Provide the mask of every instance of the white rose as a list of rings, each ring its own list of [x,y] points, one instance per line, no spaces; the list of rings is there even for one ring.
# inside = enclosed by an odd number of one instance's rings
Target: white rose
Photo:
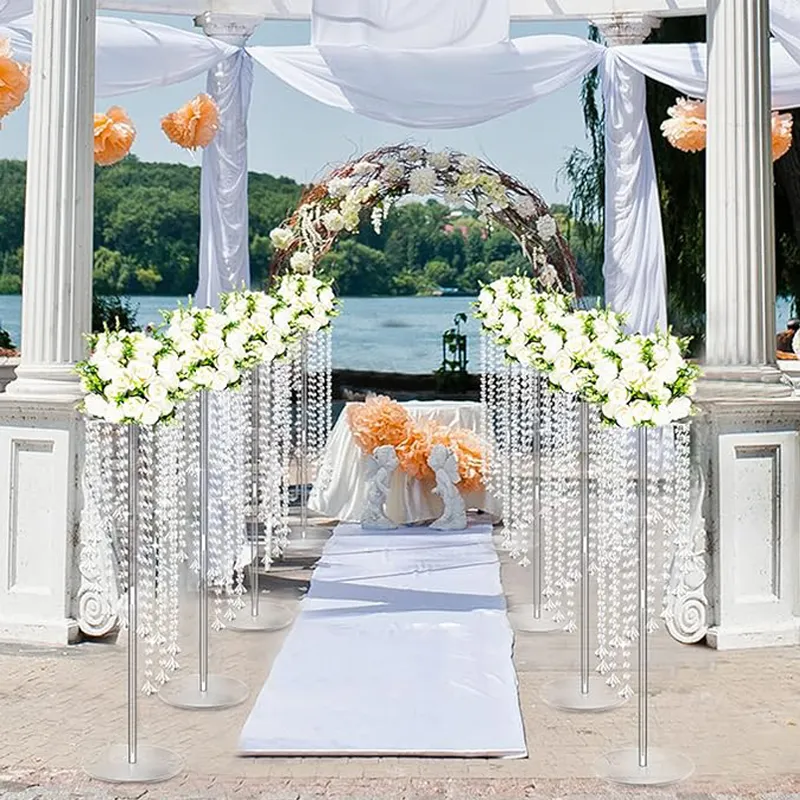
[[[564,345],[564,349],[569,353],[576,356],[580,356],[587,352],[591,347],[591,341],[587,336],[580,334],[573,334],[568,336]]]
[[[553,367],[554,371],[562,373],[568,373],[572,371],[573,367],[573,361],[569,354],[563,351],[561,351],[553,360]]]
[[[334,198],[343,197],[349,192],[351,184],[351,178],[334,177],[329,182],[327,187],[328,195]]]
[[[231,352],[236,354],[238,358],[243,358],[245,354],[245,349],[248,342],[249,338],[241,329],[237,328],[228,333],[225,339],[225,345]]]
[[[140,382],[149,382],[156,377],[156,371],[152,361],[131,361],[128,365],[127,372],[131,379]]]
[[[641,357],[641,344],[637,339],[629,338],[618,343],[613,349],[620,358],[624,360],[633,360],[640,361]]]
[[[562,349],[564,340],[559,333],[551,329],[543,333],[541,338],[543,353],[543,357],[547,360],[553,360]]]
[[[149,384],[145,390],[145,393],[148,399],[152,402],[159,402],[167,398],[169,393],[166,385],[163,380],[155,377]]]
[[[163,347],[163,343],[153,338],[144,336],[138,343],[136,347],[137,357],[141,355],[152,359],[157,353],[161,351]]]
[[[679,397],[671,402],[668,407],[669,413],[672,421],[676,421],[684,419],[690,415],[692,407],[691,400],[689,397]]]
[[[615,420],[620,427],[627,428],[633,427],[635,423],[633,412],[630,407],[626,405],[618,408],[615,416]]]
[[[621,382],[615,382],[610,387],[608,391],[608,402],[614,405],[619,406],[625,405],[628,401],[629,396],[627,388]]]
[[[222,337],[215,333],[204,333],[197,339],[197,344],[200,351],[207,356],[213,356],[220,352],[224,347],[224,342]]]
[[[115,424],[121,423],[124,417],[124,414],[121,406],[114,403],[109,403],[106,411],[105,418],[108,421]]]
[[[225,373],[219,371],[215,371],[211,383],[211,389],[215,391],[222,391],[228,388],[230,381]]]
[[[137,422],[141,421],[141,416],[147,402],[143,398],[137,397],[133,397],[125,400],[120,407],[123,417]]]
[[[274,247],[279,250],[283,250],[289,247],[289,245],[294,241],[294,235],[291,229],[282,227],[273,229],[270,233],[270,239]]]
[[[104,359],[94,362],[100,379],[104,381],[113,381],[122,371],[118,362],[107,359]]]
[[[450,155],[445,151],[438,151],[440,152],[431,153],[428,158],[428,163],[437,170],[447,170],[450,166]]]
[[[204,388],[211,386],[217,372],[208,366],[201,366],[193,374],[192,379],[197,386]]]
[[[224,372],[231,371],[236,369],[236,360],[231,352],[227,351],[223,351],[217,358],[215,362],[218,370]]]
[[[661,366],[657,367],[652,376],[662,384],[673,385],[678,378],[678,370],[668,363]]]
[[[659,427],[669,425],[672,421],[669,409],[666,405],[654,410],[653,419],[654,424]]]
[[[330,312],[335,307],[335,294],[330,286],[324,286],[319,293],[319,301],[325,310]]]
[[[640,362],[628,361],[623,363],[620,373],[621,380],[631,386],[644,383],[648,378],[650,373],[646,365]]]
[[[603,380],[612,381],[618,376],[619,370],[615,362],[608,358],[603,357],[596,361],[594,365],[594,369],[599,381],[602,377]]]
[[[89,394],[84,398],[84,402],[86,413],[94,417],[101,418],[105,418],[109,404],[102,396],[95,394]]]
[[[290,265],[295,272],[303,274],[308,273],[312,270],[314,261],[311,254],[305,251],[297,251],[291,256]]]
[[[150,402],[145,405],[141,412],[140,420],[143,425],[155,425],[161,418],[161,412],[158,406]]]
[[[631,403],[630,407],[635,423],[639,424],[640,423],[652,420],[654,409],[652,405],[645,400],[636,400]]]
[[[420,196],[426,196],[431,194],[435,191],[437,179],[436,173],[431,167],[421,167],[412,170],[409,176],[408,187],[409,194]]]
[[[612,421],[616,421],[616,417],[618,412],[622,406],[610,402],[606,402],[601,408],[603,416]]]
[[[501,332],[504,337],[509,338],[513,335],[514,331],[519,327],[519,315],[514,311],[509,309],[503,313],[500,320],[501,328]]]
[[[322,215],[322,222],[326,229],[332,232],[340,232],[344,227],[344,219],[342,215],[339,211],[332,209]]]
[[[561,388],[566,392],[571,394],[577,392],[580,387],[580,381],[578,376],[574,373],[569,373],[562,378],[560,384]]]
[[[114,341],[107,344],[105,351],[109,359],[117,361],[122,359],[124,348],[122,342]]]

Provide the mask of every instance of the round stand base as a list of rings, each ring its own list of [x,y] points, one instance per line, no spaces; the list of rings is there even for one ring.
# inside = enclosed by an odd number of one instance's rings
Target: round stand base
[[[242,609],[234,620],[226,623],[226,628],[238,632],[269,632],[282,630],[290,625],[293,620],[293,614],[286,606],[270,601],[265,601],[261,599],[257,614],[253,615],[252,609]]]
[[[640,766],[638,748],[632,747],[609,752],[598,761],[596,767],[598,776],[614,783],[629,785],[656,786],[674,784],[689,778],[694,771],[694,765],[685,755],[652,747],[647,752],[647,767]]]
[[[563,625],[555,622],[549,612],[543,611],[538,619],[534,615],[534,608],[532,604],[526,604],[509,609],[507,615],[514,630],[524,632],[539,633],[559,631],[563,629]]]
[[[133,763],[128,762],[128,745],[118,744],[109,747],[83,768],[90,777],[101,781],[113,783],[151,783],[167,781],[180,773],[183,769],[183,761],[176,753],[163,747],[144,745],[137,745],[137,761]]]
[[[541,695],[542,700],[548,705],[559,710],[581,712],[600,712],[617,708],[627,701],[605,683],[605,679],[595,676],[589,676],[588,693],[584,694],[581,690],[581,681],[580,676],[572,676],[548,683],[542,688]]]
[[[199,675],[192,675],[178,681],[171,681],[159,690],[159,698],[167,704],[175,707],[189,709],[218,709],[232,707],[244,702],[248,695],[248,688],[244,683],[236,679],[225,676],[208,675],[205,692],[200,690]]]

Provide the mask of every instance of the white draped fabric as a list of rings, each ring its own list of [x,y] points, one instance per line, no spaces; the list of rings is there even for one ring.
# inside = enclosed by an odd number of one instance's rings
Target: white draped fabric
[[[386,49],[422,49],[493,44],[508,38],[509,28],[509,0],[419,0],[312,0],[312,44],[320,46],[331,45],[361,45]]]
[[[606,155],[605,184],[605,257],[604,261],[605,299],[609,307],[627,313],[626,327],[631,331],[649,333],[656,327],[665,331],[667,324],[666,289],[666,261],[657,180],[646,111],[646,84],[644,76],[622,60],[611,48],[606,52],[601,67],[602,89],[605,107],[605,139]]]
[[[237,48],[219,41],[161,24],[108,17],[97,17],[96,95],[101,97],[119,95],[182,82],[206,72],[221,60],[238,52]],[[26,62],[31,59],[32,17],[28,16],[0,30],[0,36],[9,36],[16,58]]]
[[[217,306],[220,293],[250,286],[248,189],[247,122],[253,77],[252,62],[242,49],[211,69],[208,78],[208,92],[217,102],[220,113],[220,128],[213,142],[204,150],[201,184],[201,233],[199,267],[199,283],[194,302],[199,306]]]
[[[796,62],[800,64],[800,4],[795,0],[771,0],[770,7],[772,33],[782,44],[788,53]]]
[[[32,0],[0,0],[0,26],[31,14]]]

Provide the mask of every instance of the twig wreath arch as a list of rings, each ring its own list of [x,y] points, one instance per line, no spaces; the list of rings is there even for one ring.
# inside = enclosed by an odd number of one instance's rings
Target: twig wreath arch
[[[379,231],[393,203],[403,196],[437,196],[450,206],[473,208],[484,223],[504,227],[513,235],[532,268],[532,276],[538,278],[543,287],[560,293],[580,295],[582,288],[574,258],[546,202],[539,193],[481,159],[450,150],[432,152],[409,143],[376,149],[333,170],[322,180],[304,193],[297,208],[283,224],[270,233],[275,252],[271,267],[272,277],[288,272],[312,273],[342,232],[357,233],[368,211],[374,230]]]

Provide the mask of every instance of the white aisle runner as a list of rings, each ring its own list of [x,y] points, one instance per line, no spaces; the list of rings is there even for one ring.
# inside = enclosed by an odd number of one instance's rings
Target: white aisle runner
[[[512,657],[513,635],[507,617],[490,525],[473,526],[468,531],[444,532],[412,527],[391,532],[364,532],[355,524],[340,525],[327,543],[298,616],[243,729],[238,747],[242,755],[409,755],[525,757],[526,749]]]

